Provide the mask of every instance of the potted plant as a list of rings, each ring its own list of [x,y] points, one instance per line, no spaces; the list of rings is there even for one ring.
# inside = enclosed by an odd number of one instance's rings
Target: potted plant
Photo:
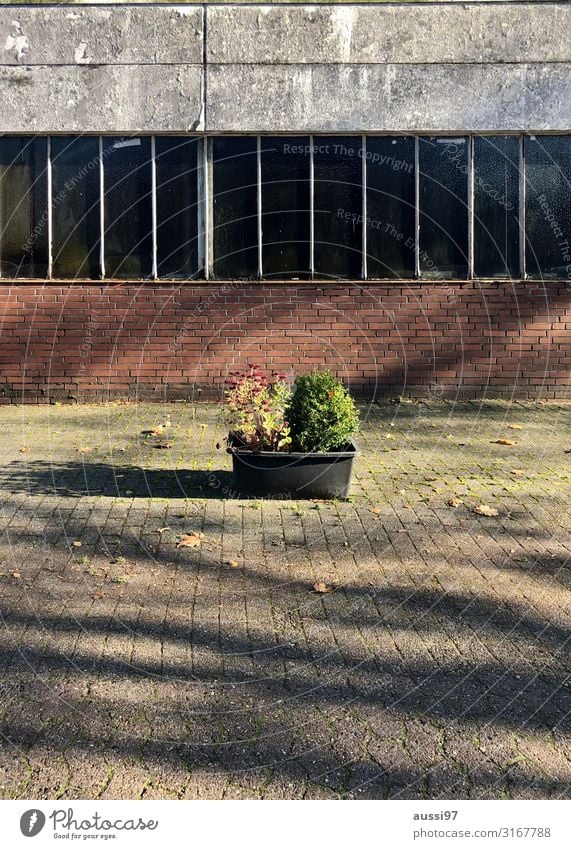
[[[344,498],[348,496],[354,459],[359,453],[353,439],[358,423],[358,413],[354,402],[345,387],[328,371],[316,371],[296,378],[293,387],[289,386],[283,374],[275,373],[269,377],[256,365],[251,365],[247,371],[232,373],[227,381],[226,404],[229,428],[228,449],[232,456],[235,487],[239,494],[279,498]]]

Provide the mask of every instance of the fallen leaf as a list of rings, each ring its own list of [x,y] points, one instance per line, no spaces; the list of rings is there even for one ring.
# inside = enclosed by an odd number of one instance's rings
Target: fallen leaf
[[[177,543],[177,548],[184,547],[196,547],[200,546],[204,537],[204,533],[192,531],[191,533],[187,534],[182,534],[179,539]]]
[[[423,479],[427,482],[434,482],[438,480],[438,478],[436,477],[428,476]]]
[[[522,430],[523,428],[524,427],[520,424],[511,423],[513,424],[507,424],[508,429],[517,430]]]
[[[489,517],[494,517],[499,515],[499,511],[495,508],[485,505],[479,505],[473,509],[473,512],[478,515]]]
[[[495,439],[492,443],[506,446],[512,446],[516,445],[516,442],[512,440],[504,438],[496,440]]]
[[[322,581],[314,583],[313,588],[316,593],[323,593],[321,594],[329,593],[333,591],[333,587],[327,585]]]
[[[21,575],[19,572],[13,571],[15,572],[11,572],[11,577],[17,579],[18,579],[22,576]]]
[[[374,508],[370,508],[370,512],[376,515],[378,515],[382,512],[380,508],[376,507]]]
[[[234,560],[229,560],[227,561],[226,562],[226,566],[227,565],[234,569],[239,568],[240,565],[238,561]]]
[[[171,530],[171,528],[167,526],[160,528],[155,531],[160,534],[161,534],[167,531]]]
[[[172,443],[159,443],[154,446],[157,449],[168,449],[172,447]]]
[[[78,453],[84,454],[89,453],[93,450],[91,447],[85,446],[80,446],[75,449],[79,452]]]
[[[82,542],[80,541],[73,541],[72,546],[77,548],[82,547]]]
[[[453,497],[447,501],[448,506],[454,507],[458,507],[463,505],[463,500],[458,498]]]
[[[516,476],[520,476],[525,474],[525,471],[521,469],[517,469],[515,468],[510,470],[510,473]]]
[[[27,453],[31,450],[27,447],[21,447],[19,450],[20,453]]]

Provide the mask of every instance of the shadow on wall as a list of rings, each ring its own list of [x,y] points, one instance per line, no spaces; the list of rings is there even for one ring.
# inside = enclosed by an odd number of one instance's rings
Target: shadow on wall
[[[458,391],[470,396],[518,393],[537,395],[543,387],[552,394],[558,386],[562,396],[568,388],[570,348],[566,339],[565,321],[571,321],[571,288],[562,284],[522,283],[394,286],[316,285],[279,286],[239,283],[224,290],[213,286],[99,286],[74,284],[73,292],[16,287],[20,300],[3,316],[4,395],[30,398],[102,395],[145,398],[188,397],[196,387],[219,385],[230,370],[252,360],[269,369],[304,371],[327,364],[358,394],[398,394],[407,388],[418,394],[456,395]],[[9,301],[17,296],[5,289]]]

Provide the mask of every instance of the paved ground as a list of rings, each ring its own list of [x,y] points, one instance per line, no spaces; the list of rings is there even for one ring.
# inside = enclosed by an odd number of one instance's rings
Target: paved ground
[[[3,637],[0,647],[0,797],[203,798],[551,798],[571,796],[569,637],[570,613],[570,406],[523,404],[398,404],[367,409],[352,500],[341,502],[246,501],[233,497],[228,456],[215,445],[225,434],[216,407],[129,405],[0,409],[2,526],[0,576]],[[166,440],[140,435],[163,418],[168,409],[174,424]],[[175,547],[179,534],[203,533],[199,547]],[[471,511],[480,503],[498,509],[498,517],[479,516]],[[311,591],[318,580],[335,590],[324,594]]]

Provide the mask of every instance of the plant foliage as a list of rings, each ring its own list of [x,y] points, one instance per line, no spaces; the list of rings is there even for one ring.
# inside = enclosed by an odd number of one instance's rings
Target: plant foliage
[[[236,441],[243,446],[257,450],[278,451],[287,449],[291,443],[290,430],[285,414],[291,391],[284,374],[272,373],[270,379],[258,365],[252,363],[245,372],[231,372],[226,382],[227,386],[225,395],[227,416],[231,439]]]
[[[303,451],[329,451],[345,447],[351,440],[358,426],[358,412],[354,402],[347,390],[329,371],[316,371],[296,378],[293,392],[287,412],[293,447]]]

